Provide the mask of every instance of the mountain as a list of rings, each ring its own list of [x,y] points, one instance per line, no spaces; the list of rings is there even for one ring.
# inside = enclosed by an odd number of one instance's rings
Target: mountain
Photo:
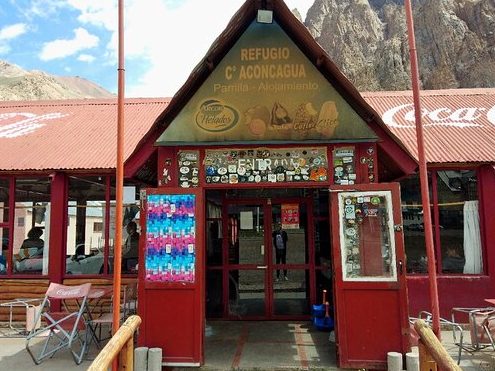
[[[78,77],[69,77],[53,76],[41,71],[26,71],[18,66],[4,61],[0,61],[0,100],[39,100],[62,99],[106,98],[111,98],[116,96],[94,83],[85,79]]]
[[[308,12],[304,23],[313,36],[328,53],[332,59],[360,91],[387,90],[403,90],[410,89],[409,51],[405,13],[403,0],[316,0]],[[495,0],[412,0],[417,52],[422,86],[426,89],[465,88],[482,87],[495,87]]]

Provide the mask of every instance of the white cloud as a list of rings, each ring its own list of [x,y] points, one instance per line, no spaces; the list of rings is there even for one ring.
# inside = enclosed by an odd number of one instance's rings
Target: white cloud
[[[13,39],[27,32],[27,25],[24,23],[16,23],[18,24],[9,25],[4,27],[0,29],[0,41],[12,40]]]
[[[10,25],[6,26],[0,29],[0,55],[3,55],[9,53],[11,49],[9,42],[18,37],[26,33],[29,27],[24,23],[17,23]]]
[[[25,11],[26,16],[30,18],[34,16],[41,17],[48,17],[56,13],[62,8],[67,7],[66,0],[31,0],[30,8]]]
[[[127,96],[172,96],[186,80],[191,71],[204,56],[213,42],[225,28],[231,18],[246,0],[217,0],[213,1],[197,0],[182,0],[178,1],[164,0],[125,0],[125,55],[127,60],[142,60],[147,69],[133,84],[126,87]],[[81,12],[78,19],[81,23],[106,29],[112,33],[105,55],[107,63],[117,64],[117,43],[118,39],[117,28],[117,0],[67,0],[68,4]],[[315,0],[285,0],[290,9],[297,7],[304,19],[308,9]],[[128,76],[136,73],[126,68]]]
[[[77,58],[79,61],[91,63],[92,62],[95,60],[95,57],[91,55],[86,54],[82,54]]]
[[[74,30],[74,39],[59,39],[45,43],[39,56],[41,60],[46,61],[63,58],[73,55],[82,50],[92,48],[97,46],[99,42],[99,38],[96,36],[91,34],[83,28],[78,28]]]

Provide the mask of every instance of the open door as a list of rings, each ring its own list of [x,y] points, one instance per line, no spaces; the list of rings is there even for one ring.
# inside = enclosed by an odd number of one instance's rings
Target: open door
[[[404,353],[409,351],[408,332],[408,310],[404,252],[400,203],[400,191],[398,183],[384,184],[355,185],[346,190],[333,191],[331,201],[331,210],[334,229],[333,234],[334,277],[335,281],[336,325],[339,366],[345,368],[375,368],[386,369],[387,353],[391,351]]]

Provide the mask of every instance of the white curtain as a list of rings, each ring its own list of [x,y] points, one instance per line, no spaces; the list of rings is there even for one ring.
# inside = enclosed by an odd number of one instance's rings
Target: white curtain
[[[464,204],[464,246],[465,264],[463,272],[466,274],[480,274],[483,270],[483,264],[480,231],[479,220],[478,201],[466,201]]]

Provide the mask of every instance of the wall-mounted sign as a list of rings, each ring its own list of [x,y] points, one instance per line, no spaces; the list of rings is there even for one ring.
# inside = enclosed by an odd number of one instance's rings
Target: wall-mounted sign
[[[299,229],[299,204],[281,204],[281,219],[282,229]]]
[[[176,143],[274,141],[285,141],[361,139],[375,140],[377,136],[299,49],[275,21],[272,25],[253,22],[160,137],[156,144],[167,145]]]
[[[206,182],[208,184],[267,183],[300,182],[325,182],[328,178],[328,164],[326,147],[316,147],[314,148],[286,148],[268,149],[264,148],[248,149],[236,149],[206,150],[204,162]]]

